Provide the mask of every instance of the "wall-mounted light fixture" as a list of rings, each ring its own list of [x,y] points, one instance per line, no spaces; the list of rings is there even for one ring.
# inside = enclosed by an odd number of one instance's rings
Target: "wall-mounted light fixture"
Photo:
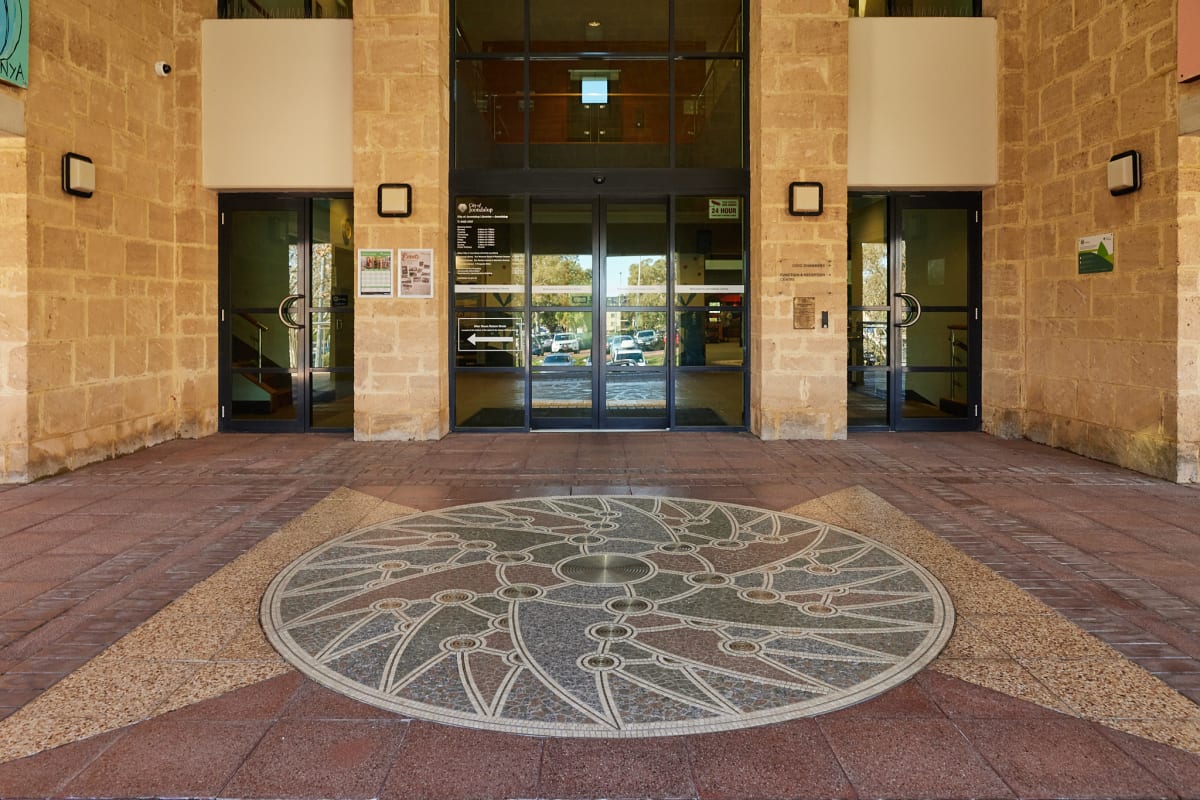
[[[404,183],[385,183],[378,186],[377,203],[379,217],[410,217],[412,212],[412,186]]]
[[[1129,150],[1115,155],[1109,160],[1107,168],[1107,183],[1110,193],[1115,196],[1127,194],[1136,191],[1141,188],[1142,181],[1140,155],[1137,150]]]
[[[62,189],[69,194],[87,198],[92,196],[95,190],[95,169],[92,159],[76,153],[68,152],[62,156]]]
[[[816,216],[823,213],[823,185],[819,182],[792,182],[789,187],[788,214],[795,216]]]

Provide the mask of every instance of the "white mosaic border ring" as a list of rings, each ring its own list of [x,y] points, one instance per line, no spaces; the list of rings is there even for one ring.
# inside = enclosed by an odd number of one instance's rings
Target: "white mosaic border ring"
[[[276,576],[263,598],[261,620],[271,644],[304,674],[334,691],[400,714],[448,724],[528,735],[623,738],[693,734],[750,727],[824,713],[863,701],[905,681],[937,656],[952,632],[955,617],[947,591],[926,569],[896,551],[861,534],[807,518],[742,505],[681,498],[588,495],[479,503],[406,516],[344,535],[304,554]],[[598,521],[619,526],[591,537]]]

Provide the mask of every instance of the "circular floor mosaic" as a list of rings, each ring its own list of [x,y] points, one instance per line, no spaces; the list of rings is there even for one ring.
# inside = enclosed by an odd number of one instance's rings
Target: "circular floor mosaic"
[[[275,577],[263,600],[262,623],[273,645],[302,672],[331,689],[380,707],[431,721],[524,734],[589,737],[661,736],[734,729],[831,711],[876,695],[908,678],[936,655],[952,632],[953,612],[945,589],[920,565],[860,534],[804,518],[740,505],[670,498],[583,496],[483,503],[406,516],[340,537],[303,555]]]

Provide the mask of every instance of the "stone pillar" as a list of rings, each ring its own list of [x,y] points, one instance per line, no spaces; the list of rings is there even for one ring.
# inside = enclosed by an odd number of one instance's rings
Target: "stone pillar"
[[[18,137],[0,138],[0,483],[21,482],[28,478],[27,370],[26,353],[29,321],[27,287],[28,247],[26,229],[27,201],[26,196],[27,178],[25,140]]]
[[[431,248],[435,251],[433,299],[357,299],[355,319],[355,438],[361,440],[415,440],[439,438],[449,430],[448,359],[448,236],[449,4],[440,0],[367,0],[354,4],[354,161],[356,248]],[[379,183],[411,183],[414,213],[408,218],[382,218],[377,215],[376,198]]]
[[[1179,262],[1178,377],[1178,451],[1175,479],[1181,482],[1200,482],[1200,133],[1179,137],[1180,164],[1179,223],[1178,240]]]
[[[751,169],[754,177],[751,198],[751,281],[753,296],[751,334],[751,430],[763,438],[844,438],[846,430],[846,277],[848,81],[848,15],[845,3],[837,0],[757,0],[751,3],[750,104]],[[794,181],[820,181],[824,188],[824,214],[816,217],[791,217],[787,211],[788,184]],[[793,328],[793,298],[815,299],[816,329]],[[829,311],[829,328],[820,328],[821,311]]]

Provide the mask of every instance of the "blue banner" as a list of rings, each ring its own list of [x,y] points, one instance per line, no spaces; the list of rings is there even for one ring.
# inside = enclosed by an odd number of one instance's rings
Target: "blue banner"
[[[28,0],[0,0],[0,81],[23,87],[28,87],[29,55],[29,13]]]

